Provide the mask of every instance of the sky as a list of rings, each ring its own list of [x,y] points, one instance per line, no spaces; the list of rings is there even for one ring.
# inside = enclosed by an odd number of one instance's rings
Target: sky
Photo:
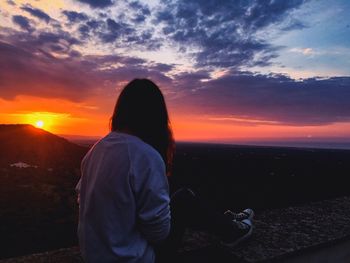
[[[102,136],[108,132],[110,116],[119,93],[125,84],[135,78],[150,78],[160,87],[165,97],[176,141],[202,141],[233,142],[255,140],[289,140],[293,138],[332,140],[350,140],[350,17],[350,1],[344,0],[325,1],[321,0],[272,0],[268,1],[184,0],[121,1],[115,0],[62,0],[48,1],[2,0],[0,6],[0,123],[31,123],[57,134],[92,136]]]

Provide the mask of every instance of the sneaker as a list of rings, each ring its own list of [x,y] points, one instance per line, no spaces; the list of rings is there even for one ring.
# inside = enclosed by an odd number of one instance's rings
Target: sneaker
[[[235,213],[230,210],[225,211],[224,214],[226,216],[230,217],[231,220],[241,221],[245,219],[250,219],[248,220],[252,221],[254,217],[254,211],[252,209],[248,208],[239,213]]]
[[[236,225],[237,229],[238,237],[237,237],[233,240],[221,240],[221,244],[225,247],[230,249],[236,246],[240,243],[247,239],[252,235],[253,229],[253,224],[251,220],[247,219],[242,219],[244,220],[240,221],[233,220],[232,223]]]

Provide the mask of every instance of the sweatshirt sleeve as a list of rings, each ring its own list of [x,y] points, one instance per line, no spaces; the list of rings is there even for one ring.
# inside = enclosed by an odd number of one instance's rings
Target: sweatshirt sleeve
[[[150,243],[156,243],[166,238],[170,231],[170,209],[169,204],[170,200],[169,195],[169,188],[165,170],[165,165],[160,156],[151,155],[141,161],[140,161],[134,170],[133,179],[137,210],[137,221],[140,231]]]

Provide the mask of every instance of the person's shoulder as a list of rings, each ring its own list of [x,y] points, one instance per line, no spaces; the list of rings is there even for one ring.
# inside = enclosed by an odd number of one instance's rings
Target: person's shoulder
[[[104,148],[106,146],[108,139],[110,136],[110,134],[108,134],[99,139],[92,145],[87,153],[87,155],[88,155],[95,151],[101,149],[99,148]]]
[[[152,146],[137,137],[132,135],[132,137],[130,137],[128,142],[130,158],[132,159],[136,159],[141,161],[145,161],[161,165],[163,166],[164,162],[159,152]]]
[[[82,166],[85,163],[87,159],[91,158],[91,156],[92,156],[94,152],[98,151],[99,149],[103,147],[104,141],[107,139],[105,138],[109,135],[105,135],[105,136],[99,139],[89,148],[84,157],[82,160]]]
[[[161,157],[158,151],[153,147],[141,139],[137,137],[137,138],[130,139],[129,142],[130,148],[135,151],[135,154],[143,155],[148,156],[152,158],[161,158]]]
[[[108,149],[112,149],[116,148],[113,146],[121,140],[114,134],[115,133],[110,132],[109,133],[102,137],[93,144],[88,151],[85,157],[86,158],[94,154],[98,154],[98,153],[107,151]]]

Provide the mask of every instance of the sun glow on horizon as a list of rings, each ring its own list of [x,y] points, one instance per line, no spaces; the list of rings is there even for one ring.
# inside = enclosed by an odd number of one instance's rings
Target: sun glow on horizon
[[[40,120],[38,120],[37,122],[36,120],[35,126],[38,128],[43,128],[44,126],[44,121]]]
[[[43,129],[44,128],[48,131],[53,132],[57,132],[56,127],[59,123],[63,123],[66,121],[64,117],[67,117],[63,114],[57,114],[50,112],[33,112],[31,113],[24,114],[23,113],[22,118],[27,120],[23,122],[25,122],[31,124],[37,128]]]

